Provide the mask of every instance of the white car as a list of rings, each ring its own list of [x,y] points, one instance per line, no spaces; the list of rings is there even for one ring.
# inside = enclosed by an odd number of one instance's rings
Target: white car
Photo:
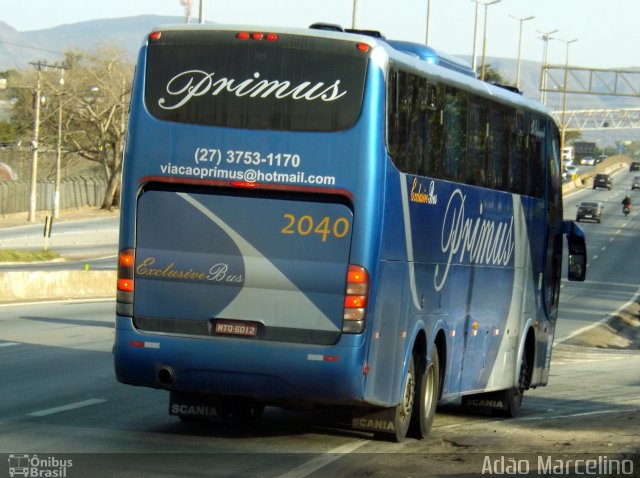
[[[595,165],[595,158],[591,157],[585,157],[581,159],[580,164],[584,165],[588,165],[591,166]]]

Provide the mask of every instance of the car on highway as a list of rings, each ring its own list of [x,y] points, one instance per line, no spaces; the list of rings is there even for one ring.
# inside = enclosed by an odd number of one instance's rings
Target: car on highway
[[[640,171],[640,162],[636,161],[635,161],[630,164],[629,172],[630,171]]]
[[[640,189],[640,176],[635,176],[632,181],[631,184],[631,190]]]
[[[577,209],[576,222],[584,220],[596,221],[596,222],[600,223],[601,221],[602,212],[604,208],[601,202],[589,201],[583,201],[577,205]]]
[[[580,164],[583,165],[593,166],[596,162],[595,158],[591,157],[585,157],[580,160]]]
[[[563,169],[562,175],[563,181],[568,181],[577,179],[578,173],[578,168],[575,166],[568,166]]]
[[[593,189],[601,188],[605,188],[611,190],[613,184],[613,180],[610,174],[599,173],[594,177],[593,184]]]

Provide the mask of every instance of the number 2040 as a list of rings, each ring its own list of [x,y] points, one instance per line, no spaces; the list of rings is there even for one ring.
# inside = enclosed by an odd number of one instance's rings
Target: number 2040
[[[329,236],[337,238],[343,238],[348,234],[350,224],[346,218],[341,218],[333,219],[329,217],[324,217],[320,219],[315,219],[311,216],[305,215],[298,217],[292,214],[283,214],[287,224],[281,229],[281,234],[298,234],[302,236],[307,236],[315,234],[321,237],[321,241],[325,242]]]

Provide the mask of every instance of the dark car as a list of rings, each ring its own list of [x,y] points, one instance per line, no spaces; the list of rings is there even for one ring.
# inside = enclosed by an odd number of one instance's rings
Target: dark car
[[[613,181],[611,175],[607,174],[600,173],[595,176],[593,183],[593,189],[600,188],[606,188],[611,191]]]
[[[632,181],[631,184],[631,190],[640,189],[640,176],[635,176]]]
[[[579,204],[576,217],[576,221],[586,220],[595,221],[599,223],[601,222],[601,215],[603,208],[600,202],[584,201]]]
[[[630,164],[630,171],[640,171],[640,162],[636,161]]]

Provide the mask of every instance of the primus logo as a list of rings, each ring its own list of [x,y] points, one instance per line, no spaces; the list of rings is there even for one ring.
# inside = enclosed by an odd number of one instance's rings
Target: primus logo
[[[216,96],[222,93],[229,93],[237,97],[285,99],[289,97],[293,100],[297,100],[332,102],[344,96],[348,91],[339,89],[341,81],[338,79],[328,86],[323,82],[304,81],[298,84],[287,81],[261,79],[260,72],[255,72],[252,78],[238,80],[233,78],[222,77],[214,79],[217,73],[198,70],[187,70],[176,75],[168,81],[165,89],[170,98],[160,98],[158,102],[159,107],[166,110],[175,110],[187,104],[191,99],[205,95]]]
[[[483,216],[483,207],[481,203],[478,213],[468,211],[466,207],[466,196],[460,189],[456,189],[452,194],[446,207],[441,234],[441,251],[448,256],[446,264],[441,268],[441,264],[436,265],[434,277],[434,285],[436,290],[440,292],[446,283],[452,263],[462,264],[466,262],[470,264],[503,267],[508,266],[514,254],[515,247],[513,214],[506,222],[489,218]]]

